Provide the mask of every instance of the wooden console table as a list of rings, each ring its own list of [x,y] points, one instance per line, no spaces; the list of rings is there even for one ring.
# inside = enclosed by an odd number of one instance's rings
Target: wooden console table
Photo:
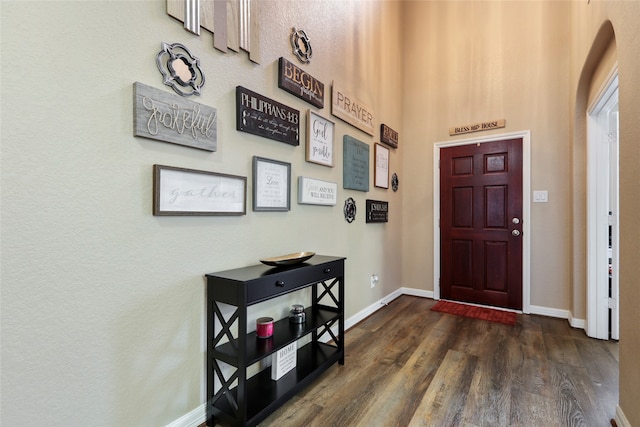
[[[344,257],[316,255],[306,262],[298,265],[275,268],[261,264],[248,267],[207,274],[207,425],[213,426],[216,421],[233,425],[246,426],[256,425],[336,362],[344,365]],[[290,322],[288,317],[275,321],[273,337],[266,339],[258,338],[255,332],[247,333],[247,307],[306,287],[311,287],[311,305],[305,309],[306,323],[296,325]],[[296,367],[276,381],[271,379],[271,368],[266,369],[247,379],[247,368],[292,343],[310,335],[310,343],[298,348]],[[231,316],[223,316],[220,303],[231,305],[235,310]],[[224,372],[225,364],[231,366],[232,375]],[[330,329],[337,324],[337,333]],[[232,330],[238,330],[238,336],[234,336]],[[234,322],[238,328],[233,329]]]

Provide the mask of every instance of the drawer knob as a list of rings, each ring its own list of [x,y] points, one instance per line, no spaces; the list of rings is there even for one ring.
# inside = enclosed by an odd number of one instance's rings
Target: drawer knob
[[[276,284],[276,286],[280,287],[284,287],[285,286],[285,282],[283,281],[277,281]]]
[[[324,273],[329,273],[331,272],[331,268],[325,268],[324,271]]]

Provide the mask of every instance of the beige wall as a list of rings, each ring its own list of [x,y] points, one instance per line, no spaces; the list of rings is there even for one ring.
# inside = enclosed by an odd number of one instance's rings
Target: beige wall
[[[570,117],[569,58],[569,22],[570,5],[565,2],[406,2],[405,7],[405,94],[403,134],[408,149],[401,151],[404,158],[405,187],[411,196],[404,198],[403,278],[405,286],[433,290],[433,143],[466,139],[473,136],[531,130],[531,190],[548,190],[550,203],[531,204],[531,305],[566,310],[570,308],[571,265],[566,261],[570,258],[571,144],[568,122]],[[448,127],[505,118],[507,128],[480,134],[452,137],[448,136]]]
[[[620,147],[620,386],[619,405],[631,425],[640,425],[640,409],[637,404],[640,399],[640,364],[637,359],[640,352],[640,313],[637,308],[640,301],[640,266],[637,255],[640,251],[640,228],[635,224],[640,205],[640,124],[637,119],[640,115],[640,89],[638,77],[640,73],[640,40],[637,25],[640,15],[640,2],[612,1],[610,2],[572,3],[573,46],[572,50],[571,83],[576,90],[577,106],[572,123],[576,124],[573,134],[574,152],[574,188],[584,189],[585,170],[584,166],[586,139],[583,116],[586,111],[586,98],[591,99],[600,88],[612,63],[612,47],[609,38],[613,34],[619,73]],[[585,218],[584,200],[576,189],[574,209],[576,218]],[[582,253],[586,251],[584,244],[575,246],[575,253]],[[579,271],[584,274],[583,260],[582,264],[576,263]]]
[[[401,202],[404,193],[371,188],[368,193],[342,189],[342,138],[346,133],[371,145],[371,158],[375,139],[336,119],[336,166],[329,168],[305,162],[305,149],[235,131],[235,88],[238,84],[305,112],[311,106],[277,87],[277,60],[281,56],[295,62],[288,39],[293,26],[307,30],[313,46],[312,64],[301,66],[326,85],[325,108],[319,113],[330,119],[330,86],[333,79],[373,108],[377,118],[398,131],[402,123],[400,3],[369,2],[267,1],[261,15],[261,65],[251,64],[246,53],[224,55],[212,48],[212,35],[192,36],[165,13],[165,1],[38,2],[2,1],[2,425],[120,425],[165,425],[204,403],[204,273],[255,264],[261,258],[303,250],[347,257],[347,318],[401,287]],[[243,217],[155,217],[151,215],[153,163],[248,176],[251,183],[251,161],[253,154],[292,163],[292,211],[284,213],[250,211]],[[198,101],[218,110],[218,152],[210,153],[132,136],[132,86],[135,80],[168,92],[154,61],[163,41],[184,43],[200,60],[207,80]],[[301,175],[339,183],[338,205],[331,207],[297,205],[297,178]],[[389,224],[364,224],[366,198],[390,201]],[[279,317],[306,295],[296,295],[252,309],[251,317],[264,313]],[[348,225],[341,210],[347,197],[357,200],[357,221]],[[401,174],[401,159],[394,149],[391,153],[391,169]],[[370,289],[370,274],[379,274],[380,284]]]
[[[640,301],[639,232],[633,221],[640,208],[640,96],[640,39],[637,35],[640,2],[484,2],[268,1],[262,16],[262,64],[252,64],[245,53],[223,55],[213,49],[211,35],[192,36],[164,13],[164,0],[137,2],[1,2],[2,82],[2,230],[2,381],[2,425],[33,425],[165,425],[197,407],[204,401],[204,273],[256,263],[262,257],[302,250],[347,256],[347,317],[351,317],[402,286],[428,291],[433,289],[433,143],[458,139],[447,136],[449,126],[499,118],[506,118],[507,128],[494,133],[531,130],[532,190],[549,190],[549,204],[531,204],[531,304],[569,311],[578,319],[586,316],[584,281],[584,166],[582,132],[576,128],[578,85],[598,29],[607,18],[613,23],[620,74],[621,204],[621,286],[620,405],[633,426],[640,423],[640,363],[640,312],[634,308]],[[379,120],[400,131],[400,149],[391,151],[391,171],[400,174],[400,191],[372,189],[368,194],[342,189],[342,135],[349,134],[372,145],[376,140],[336,119],[336,166],[332,169],[304,162],[304,150],[235,131],[234,86],[241,85],[306,112],[310,106],[276,87],[278,57],[292,59],[288,38],[292,26],[305,29],[311,37],[314,55],[306,69],[329,88],[333,79],[373,107]],[[338,206],[324,207],[297,205],[295,181],[289,213],[251,213],[243,217],[165,218],[151,216],[151,167],[155,163],[243,175],[250,179],[253,154],[291,162],[294,181],[300,175],[338,182]],[[218,109],[218,152],[212,153],[132,137],[132,82],[137,81],[165,90],[154,62],[162,41],[184,43],[201,59],[207,82],[198,101]],[[364,202],[368,198],[390,201],[390,223],[365,225]],[[279,313],[302,294],[255,308],[250,314]],[[348,196],[357,200],[358,220],[347,225],[341,207]],[[371,273],[381,276],[377,289],[368,287]],[[321,114],[331,119],[328,96]]]
[[[640,366],[636,355],[640,353],[640,316],[636,307],[640,300],[638,281],[638,227],[634,226],[634,214],[639,208],[639,100],[640,51],[637,24],[640,17],[640,2],[406,2],[404,11],[405,57],[405,95],[403,131],[410,149],[403,151],[406,188],[411,196],[404,198],[403,278],[405,286],[433,290],[433,173],[429,166],[433,163],[433,144],[470,137],[448,137],[448,127],[501,118],[506,119],[506,129],[484,134],[531,130],[531,190],[549,190],[549,204],[531,204],[531,305],[569,311],[574,318],[586,319],[586,132],[583,128],[587,102],[598,91],[617,58],[620,74],[621,274],[620,406],[633,425],[640,423],[637,401],[640,397]],[[606,19],[611,19],[615,33],[615,45],[609,39],[597,40],[596,35]]]

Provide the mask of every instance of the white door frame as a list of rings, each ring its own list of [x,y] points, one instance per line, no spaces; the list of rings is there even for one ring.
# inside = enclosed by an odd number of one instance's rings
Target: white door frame
[[[498,141],[510,139],[522,138],[523,147],[523,187],[522,191],[523,203],[522,242],[523,246],[522,259],[523,263],[522,267],[522,313],[530,313],[530,226],[531,164],[530,130],[501,134],[444,142],[438,142],[434,144],[434,157],[433,193],[434,205],[433,209],[434,217],[434,275],[433,279],[434,299],[440,300],[440,263],[441,259],[440,246],[440,173],[440,149],[449,147]]]
[[[610,135],[609,114],[617,103],[618,93],[618,70],[616,64],[587,112],[587,307],[586,334],[592,338],[609,339],[609,272],[607,260],[608,256],[608,229],[610,220],[612,225],[612,260],[613,272],[612,276],[611,335],[615,340],[619,338],[618,282],[619,262],[617,193],[618,189],[617,174],[618,152],[618,135]],[[611,220],[609,216],[610,190],[613,184],[614,193]],[[614,176],[615,182],[610,182],[610,169],[615,169]]]

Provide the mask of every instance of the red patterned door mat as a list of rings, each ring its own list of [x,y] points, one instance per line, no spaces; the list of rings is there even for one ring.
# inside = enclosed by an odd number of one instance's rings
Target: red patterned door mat
[[[440,312],[467,317],[490,321],[510,325],[516,325],[516,313],[512,312],[480,307],[452,302],[448,301],[440,300],[430,310]]]

